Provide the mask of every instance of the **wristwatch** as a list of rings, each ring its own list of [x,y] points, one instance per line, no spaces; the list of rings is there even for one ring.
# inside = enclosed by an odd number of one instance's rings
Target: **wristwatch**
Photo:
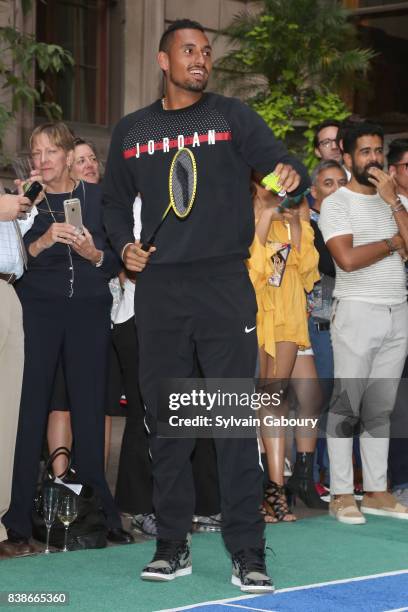
[[[392,243],[392,239],[390,238],[386,238],[388,239],[384,239],[385,242],[389,250],[389,255],[392,255],[397,249]]]
[[[405,210],[405,208],[402,202],[400,197],[397,194],[397,196],[394,203],[390,206],[393,213],[399,212],[403,210]]]

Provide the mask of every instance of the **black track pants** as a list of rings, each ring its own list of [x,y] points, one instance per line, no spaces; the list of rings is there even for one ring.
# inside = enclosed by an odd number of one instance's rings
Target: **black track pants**
[[[243,261],[177,265],[148,266],[143,273],[138,275],[135,298],[135,310],[140,350],[140,385],[147,413],[147,421],[150,431],[150,447],[152,456],[154,485],[153,502],[157,516],[159,537],[165,539],[183,539],[190,528],[195,505],[193,476],[190,457],[195,445],[195,439],[158,438],[156,434],[156,419],[158,412],[159,381],[164,378],[188,378],[195,374],[194,352],[205,378],[250,378],[254,376],[257,351],[257,341],[255,328],[256,306],[255,296]],[[215,439],[217,454],[224,542],[231,553],[246,547],[262,546],[264,524],[258,509],[262,499],[262,473],[256,436],[251,438]]]

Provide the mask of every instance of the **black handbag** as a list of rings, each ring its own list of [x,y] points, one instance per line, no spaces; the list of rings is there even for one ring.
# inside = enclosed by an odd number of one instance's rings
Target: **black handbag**
[[[82,488],[78,496],[78,514],[76,519],[70,526],[68,533],[68,550],[79,550],[106,547],[107,543],[106,536],[107,532],[106,517],[103,510],[101,501],[90,486],[77,481],[75,471],[71,468],[72,458],[70,450],[65,447],[59,447],[49,457],[44,469],[32,512],[33,536],[37,541],[46,542],[46,528],[43,516],[43,493],[46,487],[52,486],[60,489],[61,496],[69,490],[64,484],[56,483],[52,471],[52,463],[58,455],[65,455],[69,461],[66,471],[58,478],[66,484],[82,484]],[[50,545],[59,548],[63,548],[65,531],[63,524],[56,517],[50,532]]]

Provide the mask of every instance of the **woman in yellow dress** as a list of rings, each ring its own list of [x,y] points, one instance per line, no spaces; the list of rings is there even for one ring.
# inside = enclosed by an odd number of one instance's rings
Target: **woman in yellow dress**
[[[273,194],[254,183],[254,208],[256,224],[256,234],[250,250],[251,256],[247,263],[251,279],[256,292],[258,305],[257,330],[260,353],[260,379],[265,391],[275,392],[286,387],[296,366],[298,373],[300,360],[296,363],[298,350],[310,347],[307,318],[306,292],[310,292],[318,278],[318,253],[314,247],[314,234],[309,222],[309,214],[307,205],[289,209],[281,214],[277,208],[279,201]],[[265,449],[270,480],[266,489],[263,508],[266,522],[297,520],[289,511],[284,485],[285,433],[284,428],[275,428],[272,433],[270,428],[261,428],[262,443]],[[299,437],[296,433],[298,451],[313,451],[317,438]],[[283,401],[276,416],[286,415],[288,410],[287,402]]]

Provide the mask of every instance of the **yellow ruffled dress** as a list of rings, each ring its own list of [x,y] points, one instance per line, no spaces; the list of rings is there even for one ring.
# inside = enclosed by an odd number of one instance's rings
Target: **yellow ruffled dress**
[[[283,245],[291,242],[289,238],[288,225],[280,221],[272,221],[266,245],[262,245],[256,234],[250,250],[250,258],[246,261],[250,277],[255,289],[258,305],[257,324],[258,344],[274,359],[276,354],[275,343],[283,341],[295,342],[301,349],[310,347],[306,308],[306,298],[305,291],[310,293],[315,282],[319,281],[318,265],[319,255],[314,246],[314,231],[308,222],[301,220],[302,231],[300,253],[293,245],[290,250],[280,287],[271,286],[268,281],[273,271],[271,258]]]

